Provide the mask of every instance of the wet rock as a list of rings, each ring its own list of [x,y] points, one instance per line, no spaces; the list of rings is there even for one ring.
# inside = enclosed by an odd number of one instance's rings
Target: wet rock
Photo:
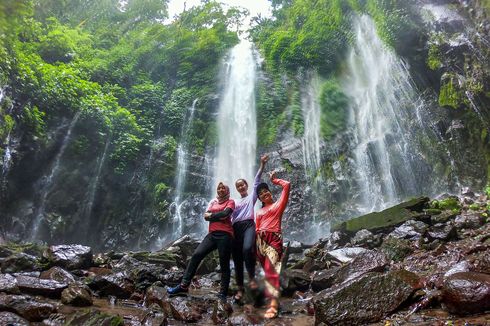
[[[288,269],[283,272],[281,281],[282,291],[283,295],[290,295],[297,291],[308,291],[311,281],[309,273],[302,270],[292,270]]]
[[[401,261],[411,253],[415,250],[413,249],[410,241],[400,238],[396,238],[389,236],[384,239],[382,246],[381,247],[381,251],[385,254],[388,259],[396,262]]]
[[[454,223],[455,226],[458,231],[465,229],[476,229],[483,225],[484,221],[484,217],[479,214],[475,213],[474,214],[470,214],[460,215],[455,218]]]
[[[108,275],[113,273],[113,270],[108,268],[100,267],[90,267],[88,270],[89,275],[94,276]]]
[[[355,235],[351,240],[351,245],[356,246],[364,247],[372,249],[379,246],[382,242],[381,235],[375,235],[371,232],[367,230],[363,229],[363,230],[358,231]]]
[[[386,256],[382,253],[377,251],[367,251],[359,255],[348,264],[340,268],[335,275],[335,284],[340,284],[344,282],[348,281],[367,273],[376,271],[378,272],[383,271],[388,263]]]
[[[449,312],[460,315],[480,313],[490,309],[490,275],[486,274],[470,272],[464,272],[451,275],[445,281],[442,290],[442,299],[444,306]]]
[[[447,223],[449,221],[455,218],[459,213],[459,211],[455,210],[445,210],[440,214],[436,215],[432,215],[430,221],[431,219],[431,224]]]
[[[454,274],[463,272],[467,272],[471,271],[472,267],[472,266],[469,262],[465,261],[462,261],[451,267],[451,269],[447,271],[444,275],[444,278],[448,278],[450,276]]]
[[[166,248],[167,251],[177,254],[181,257],[182,257],[182,262],[184,262],[191,257],[194,251],[200,243],[198,239],[195,239],[188,235],[186,235],[170,244],[170,246]]]
[[[167,316],[163,313],[151,312],[147,314],[141,322],[142,325],[149,326],[165,326],[169,325]]]
[[[427,232],[426,235],[428,240],[431,241],[438,240],[445,241],[449,241],[457,239],[458,236],[457,231],[454,225],[449,223],[448,224],[444,224],[440,223],[440,224],[433,225]]]
[[[24,253],[17,253],[6,258],[2,261],[1,265],[1,269],[3,273],[13,273],[27,271],[36,271],[41,269],[40,266],[39,260],[37,257]]]
[[[90,289],[86,285],[82,284],[71,284],[61,293],[61,302],[64,304],[81,307],[86,306],[91,306],[93,303],[93,301]]]
[[[32,297],[21,295],[8,295],[0,293],[0,310],[5,311],[10,311],[15,313],[21,316],[31,322],[41,321],[49,317],[49,315],[57,311],[57,307],[49,302],[40,300]]]
[[[344,248],[328,251],[326,254],[326,256],[338,261],[342,263],[346,263],[351,261],[358,256],[364,253],[369,252],[369,250],[361,247],[347,247],[349,248]]]
[[[350,233],[354,233],[362,229],[366,229],[370,231],[380,231],[385,232],[411,219],[416,219],[425,216],[424,209],[428,208],[429,198],[425,197],[420,197],[400,204],[379,212],[375,212],[355,218],[333,226],[331,230],[334,231],[345,231]]]
[[[61,283],[69,284],[75,282],[75,279],[73,275],[61,268],[56,266],[53,267],[46,271],[41,272],[39,278],[44,279],[48,279],[60,282]]]
[[[227,323],[229,324],[229,317],[233,314],[233,310],[230,304],[221,302],[222,301],[217,301],[214,305],[212,316],[213,323],[216,325],[219,325]]]
[[[8,312],[4,311],[5,312],[0,312],[0,325],[6,325],[11,326],[9,325],[16,326],[28,326],[30,325],[29,321],[12,312]]]
[[[135,283],[135,288],[140,290],[144,290],[156,281],[160,281],[165,282],[166,276],[166,271],[160,266],[138,260],[133,257],[126,255],[117,262],[114,266],[113,271],[124,275]]]
[[[388,273],[369,273],[339,286],[322,291],[314,297],[315,321],[315,325],[326,323],[333,325],[360,325],[377,322],[400,306],[405,300],[409,298],[416,288],[419,278],[414,274],[404,270],[400,270]]]
[[[409,220],[393,230],[389,235],[391,237],[401,239],[417,240],[417,239],[421,238],[424,233],[428,228],[427,224],[421,221]]]
[[[349,242],[350,237],[344,232],[338,231],[334,231],[330,233],[324,246],[324,249],[329,250],[333,250],[343,246]]]
[[[23,293],[35,295],[41,295],[47,297],[56,298],[60,298],[62,291],[69,285],[57,281],[45,279],[41,279],[34,277],[27,276],[21,275],[16,276],[17,285],[21,292]]]
[[[71,270],[77,269],[84,268],[91,266],[93,257],[91,248],[86,246],[78,245],[59,245],[57,246],[51,246],[43,252],[43,257],[50,261],[52,265],[62,267]]]
[[[17,281],[15,277],[9,274],[0,274],[0,292],[4,292],[14,294],[18,294],[21,292],[20,291],[17,285]]]
[[[156,304],[161,307],[163,308],[163,302],[168,300],[168,295],[166,290],[160,282],[158,282],[150,286],[146,291],[144,301],[144,305],[148,307],[152,305],[152,304]]]
[[[312,279],[311,286],[313,291],[318,292],[325,289],[332,287],[335,283],[336,279],[335,276],[338,271],[341,267],[334,267],[327,270],[317,271],[313,274]]]
[[[98,292],[102,296],[107,296],[112,295],[117,297],[126,299],[134,292],[135,288],[133,282],[127,278],[124,274],[120,273],[115,273],[115,274],[99,276],[96,277],[87,284],[93,290]]]
[[[464,196],[470,197],[473,198],[475,197],[475,193],[470,189],[472,188],[467,187],[463,187],[461,190],[461,195]]]
[[[116,315],[111,315],[94,310],[88,310],[90,311],[83,310],[78,312],[74,315],[69,318],[66,322],[66,326],[91,325],[101,325],[120,326],[124,326],[124,320],[122,316]]]

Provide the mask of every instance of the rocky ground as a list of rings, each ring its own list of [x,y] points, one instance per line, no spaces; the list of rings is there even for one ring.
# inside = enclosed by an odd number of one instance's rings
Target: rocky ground
[[[282,275],[283,294],[280,317],[272,321],[265,321],[262,316],[265,310],[259,293],[248,292],[242,305],[230,302],[225,305],[218,303],[215,296],[220,277],[216,256],[210,256],[201,265],[188,296],[168,298],[165,287],[177,284],[198,241],[186,236],[155,252],[131,252],[94,254],[89,247],[78,245],[45,246],[7,243],[0,245],[1,268],[0,281],[0,325],[176,325],[188,323],[244,325],[490,325],[490,242],[489,197],[465,190],[460,197],[445,196],[432,201],[427,198],[414,199],[379,213],[372,213],[336,226],[329,237],[308,246],[295,241],[287,244],[286,267]]]

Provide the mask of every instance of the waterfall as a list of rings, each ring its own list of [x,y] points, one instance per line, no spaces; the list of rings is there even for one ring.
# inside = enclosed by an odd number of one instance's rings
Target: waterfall
[[[303,147],[303,156],[306,176],[315,176],[321,164],[320,149],[320,117],[321,111],[319,101],[321,83],[317,73],[312,73],[308,86],[302,91],[301,102],[304,124],[304,133],[302,141]]]
[[[105,144],[103,152],[98,161],[97,166],[96,172],[89,185],[88,190],[87,203],[82,210],[82,214],[83,222],[86,226],[85,230],[88,230],[88,225],[91,220],[91,216],[97,190],[101,173],[106,159],[106,155],[111,141],[111,137],[108,137]]]
[[[9,131],[6,137],[5,142],[5,146],[4,153],[2,161],[2,185],[3,187],[6,183],[6,178],[10,168],[12,158],[11,147],[11,131]],[[4,97],[5,97],[5,92],[6,86],[0,88],[0,106],[2,105]],[[8,114],[11,114],[13,109],[13,103],[11,103],[11,105],[8,111]]]
[[[214,198],[217,182],[222,181],[229,186],[233,197],[239,197],[233,183],[239,178],[244,178],[251,184],[254,174],[253,169],[257,162],[256,147],[256,134],[257,130],[256,121],[255,92],[256,70],[256,61],[254,57],[253,46],[249,41],[242,41],[231,50],[222,70],[221,80],[223,88],[221,93],[218,116],[218,130],[219,140],[217,160],[215,165],[213,190],[212,194]]]
[[[177,171],[175,192],[174,203],[171,205],[175,205],[175,213],[174,220],[177,224],[177,229],[173,232],[175,236],[180,237],[183,232],[183,218],[181,210],[184,203],[182,199],[188,170],[188,161],[189,157],[188,148],[189,135],[194,117],[195,109],[198,99],[196,98],[193,102],[191,107],[188,109],[188,113],[181,128],[181,133],[180,142],[177,149]]]
[[[51,190],[54,182],[55,177],[58,173],[59,168],[61,159],[66,148],[69,143],[72,131],[77,122],[81,112],[77,112],[70,124],[59,151],[56,156],[52,167],[49,175],[45,176],[42,185],[39,205],[35,212],[34,217],[32,230],[31,235],[31,239],[34,240],[38,238],[38,229],[42,220],[44,217],[46,201],[47,197]]]
[[[420,103],[406,66],[390,49],[386,48],[378,36],[372,19],[365,15],[358,18],[354,25],[355,43],[348,59],[348,77],[346,81],[345,91],[352,99],[350,122],[354,131],[354,155],[357,183],[360,189],[361,204],[360,211],[364,213],[385,208],[408,196],[418,194],[419,190],[416,180],[416,151],[411,136],[412,123],[418,121],[409,114],[417,114]]]

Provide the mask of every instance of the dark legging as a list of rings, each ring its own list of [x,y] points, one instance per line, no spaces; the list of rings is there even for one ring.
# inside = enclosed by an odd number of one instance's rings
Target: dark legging
[[[249,275],[249,279],[254,279],[255,275],[255,266],[256,262],[255,251],[255,238],[256,240],[255,224],[253,220],[249,219],[244,221],[236,222],[233,226],[234,230],[233,251],[233,259],[235,267],[236,281],[237,286],[242,287],[244,283],[244,263],[245,261],[245,266]]]
[[[218,249],[221,272],[221,287],[220,294],[225,296],[227,295],[230,279],[230,261],[232,238],[230,234],[222,231],[216,231],[206,235],[206,236],[196,249],[193,254],[188,266],[187,267],[183,277],[182,284],[188,286],[195,274],[199,265],[204,258],[215,249]]]

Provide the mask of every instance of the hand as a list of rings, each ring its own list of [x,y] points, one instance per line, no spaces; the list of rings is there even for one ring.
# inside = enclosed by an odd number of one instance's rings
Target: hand
[[[272,182],[275,178],[276,180],[276,172],[275,170],[270,172],[269,173],[269,177]]]
[[[207,222],[211,217],[212,213],[208,212],[207,211],[204,215],[204,218]]]
[[[261,156],[260,160],[262,165],[264,165],[268,162],[269,158],[269,155],[265,154]]]

